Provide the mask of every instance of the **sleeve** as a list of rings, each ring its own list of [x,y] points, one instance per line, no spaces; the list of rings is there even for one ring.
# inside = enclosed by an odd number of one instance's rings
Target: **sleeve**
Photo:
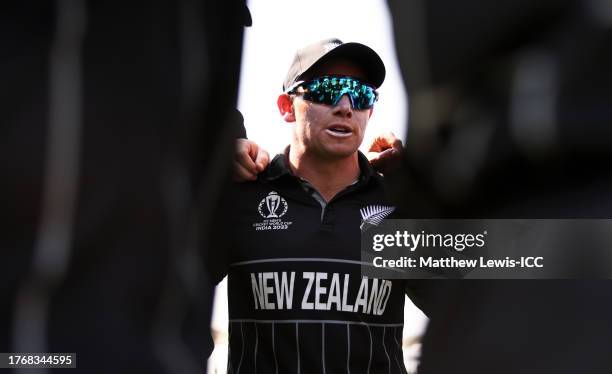
[[[209,215],[209,220],[208,227],[210,240],[208,241],[206,263],[206,267],[209,278],[212,284],[216,286],[227,274],[231,257],[231,249],[233,245],[233,239],[235,236],[231,225],[232,219],[232,214],[234,214],[237,197],[237,190],[235,185],[233,183],[225,185],[218,199],[213,205],[212,214]]]
[[[234,113],[235,117],[234,120],[237,125],[236,127],[237,131],[235,138],[242,138],[247,139],[247,134],[246,129],[244,125],[244,118],[240,111],[237,108]]]

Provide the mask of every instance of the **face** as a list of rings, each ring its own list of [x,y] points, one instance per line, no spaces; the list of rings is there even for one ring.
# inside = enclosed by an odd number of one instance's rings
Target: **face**
[[[297,147],[303,152],[312,154],[322,158],[335,159],[348,157],[355,154],[362,143],[367,123],[372,113],[372,109],[356,110],[352,107],[349,97],[345,94],[335,106],[315,103],[305,100],[299,95],[293,96],[291,104],[291,97],[283,93],[279,99],[279,107],[287,122],[295,122],[293,131],[292,148]],[[357,66],[345,61],[334,61],[322,66],[305,79],[306,80],[326,75],[349,76],[363,81],[364,76],[363,71]],[[286,110],[283,114],[283,103]]]

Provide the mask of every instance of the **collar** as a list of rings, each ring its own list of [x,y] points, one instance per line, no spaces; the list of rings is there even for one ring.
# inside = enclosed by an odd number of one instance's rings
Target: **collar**
[[[293,174],[288,163],[289,145],[285,149],[284,153],[278,154],[272,160],[267,168],[260,174],[259,178],[268,181],[273,181],[285,177],[289,177],[299,179],[298,177]],[[374,170],[364,154],[358,151],[358,161],[360,169],[360,175],[357,184],[364,185],[372,181],[382,181],[383,177]]]

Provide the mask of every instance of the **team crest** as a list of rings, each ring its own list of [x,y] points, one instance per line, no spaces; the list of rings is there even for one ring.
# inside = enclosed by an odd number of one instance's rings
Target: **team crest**
[[[372,226],[379,226],[382,220],[394,212],[395,207],[389,206],[374,205],[370,205],[360,209],[360,213],[362,218],[362,222],[359,228],[363,231],[365,231]]]
[[[275,191],[271,191],[266,197],[261,200],[257,208],[258,212],[265,219],[261,222],[259,222],[252,224],[256,231],[273,230],[281,230],[288,229],[292,222],[285,222],[280,219],[287,213],[288,207],[287,201]]]

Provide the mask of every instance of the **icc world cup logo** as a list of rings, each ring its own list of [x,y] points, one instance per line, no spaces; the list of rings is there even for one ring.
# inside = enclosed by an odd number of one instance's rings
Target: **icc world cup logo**
[[[260,202],[258,207],[258,211],[263,218],[279,218],[283,216],[286,212],[288,208],[288,205],[285,199],[280,196],[274,191],[272,191]]]

